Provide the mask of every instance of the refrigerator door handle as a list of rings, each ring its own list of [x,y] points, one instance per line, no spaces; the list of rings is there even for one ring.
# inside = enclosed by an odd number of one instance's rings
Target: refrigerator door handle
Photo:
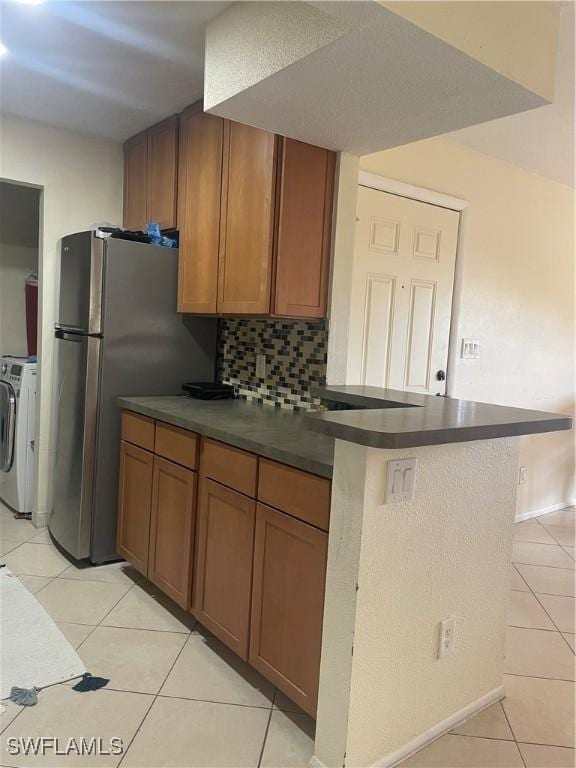
[[[89,323],[88,327],[89,333],[99,334],[102,330],[102,294],[104,271],[104,253],[105,241],[95,237],[92,239],[91,260],[91,273],[90,286],[89,309]]]

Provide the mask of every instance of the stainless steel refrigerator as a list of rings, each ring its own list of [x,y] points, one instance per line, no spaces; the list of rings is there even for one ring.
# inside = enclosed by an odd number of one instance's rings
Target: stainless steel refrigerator
[[[117,396],[179,394],[184,381],[213,381],[215,370],[217,320],[210,318],[191,318],[176,313],[178,250],[116,239],[104,239],[88,230],[61,239],[58,319],[55,330],[55,356],[56,386],[54,406],[54,462],[49,529],[56,542],[74,558],[100,563],[118,558],[115,548],[120,436],[120,413]]]

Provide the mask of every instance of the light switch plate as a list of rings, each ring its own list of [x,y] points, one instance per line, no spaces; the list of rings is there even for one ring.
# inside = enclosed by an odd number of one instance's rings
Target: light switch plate
[[[414,499],[416,468],[417,462],[416,458],[406,458],[408,459],[392,460],[387,462],[387,467],[386,486],[384,504],[405,501],[410,501]]]
[[[462,342],[461,359],[476,359],[480,358],[480,340],[472,338],[463,338]]]

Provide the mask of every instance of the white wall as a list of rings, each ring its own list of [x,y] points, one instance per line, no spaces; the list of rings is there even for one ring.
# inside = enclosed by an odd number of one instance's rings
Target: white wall
[[[436,138],[362,157],[361,169],[468,200],[461,266],[462,271],[461,308],[456,338],[479,337],[482,345],[480,360],[457,360],[451,390],[455,397],[535,409],[573,414],[575,394],[574,273],[574,191],[568,187],[527,172],[508,163],[465,148],[448,139]],[[574,432],[528,436],[521,440],[520,465],[529,467],[527,482],[518,489],[518,514],[527,514],[572,502],[574,498]],[[342,300],[333,296],[332,314],[338,313]],[[333,345],[344,344],[344,339],[330,338]],[[338,383],[329,368],[329,380]],[[350,345],[360,341],[350,338]]]
[[[5,355],[23,356],[28,355],[26,329],[25,302],[25,280],[32,272],[36,272],[38,268],[38,249],[0,242],[0,354]]]
[[[43,188],[39,277],[40,283],[39,293],[41,312],[39,319],[40,401],[38,420],[38,462],[37,522],[44,522],[48,504],[50,455],[50,408],[52,400],[53,369],[52,365],[53,329],[55,318],[55,288],[57,269],[57,242],[63,235],[88,228],[95,223],[105,221],[121,223],[122,210],[122,181],[123,171],[122,146],[117,143],[82,135],[21,118],[3,115],[0,134],[0,177],[12,181],[23,182]]]

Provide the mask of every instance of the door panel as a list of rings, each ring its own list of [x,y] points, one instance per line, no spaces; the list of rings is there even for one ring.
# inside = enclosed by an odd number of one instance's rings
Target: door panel
[[[56,368],[55,457],[52,502],[48,529],[61,546],[76,559],[88,558],[91,532],[95,460],[98,377],[101,342],[98,338],[56,331],[56,346],[55,350]]]
[[[60,271],[59,304],[57,324],[60,328],[97,334],[102,331],[101,309],[104,262],[104,246],[102,240],[94,237],[91,232],[82,232],[62,238],[60,253]]]
[[[143,449],[125,442],[121,442],[117,541],[117,552],[146,577],[148,574],[148,562],[153,470],[153,454]]]
[[[155,455],[154,463],[149,558],[148,563],[148,578],[184,609],[188,609],[190,603],[191,577],[196,508],[196,473]]]
[[[149,129],[148,142],[148,201],[147,220],[159,223],[161,229],[176,229],[177,171],[178,127],[178,116],[173,116]]]
[[[213,314],[217,311],[218,277],[224,120],[193,107],[182,114],[180,120],[180,133],[178,195],[179,257],[178,293],[178,312]]]
[[[410,286],[410,302],[407,339],[407,355],[405,371],[404,389],[408,390],[421,391],[430,389],[430,367],[432,352],[434,312],[435,305],[436,283],[413,280]]]
[[[275,151],[276,137],[272,133],[235,122],[227,122],[226,127],[224,153],[223,213],[221,230],[218,298],[218,312],[240,314],[264,314],[270,311],[270,292],[272,269],[272,253],[275,177]]]
[[[11,469],[13,463],[16,419],[16,396],[13,387],[7,382],[0,381],[0,471],[7,472]]]
[[[328,273],[330,250],[335,160],[335,152],[284,137],[281,141],[279,180],[275,294],[274,299],[274,314],[289,316],[320,318],[326,315]]]
[[[446,371],[447,365],[453,287],[459,220],[460,213],[361,186],[359,188],[352,288],[351,329],[349,344],[348,382],[435,394],[445,394],[446,382],[435,378],[439,370]]]
[[[374,274],[367,274],[364,328],[362,343],[362,382],[368,384],[378,382],[377,386],[383,386],[382,382],[387,382],[389,374],[391,339],[393,323],[394,300],[396,289],[396,279],[390,276]]]
[[[148,131],[145,131],[130,139],[124,144],[124,203],[123,210],[124,225],[127,229],[138,230],[144,229],[147,219],[148,173]]]
[[[315,717],[317,702],[321,648],[328,534],[307,524],[259,503],[257,507],[249,662],[309,714]]]
[[[198,510],[197,544],[194,588],[193,611],[198,620],[241,657],[247,660],[254,536],[255,502],[243,495],[202,477]]]

